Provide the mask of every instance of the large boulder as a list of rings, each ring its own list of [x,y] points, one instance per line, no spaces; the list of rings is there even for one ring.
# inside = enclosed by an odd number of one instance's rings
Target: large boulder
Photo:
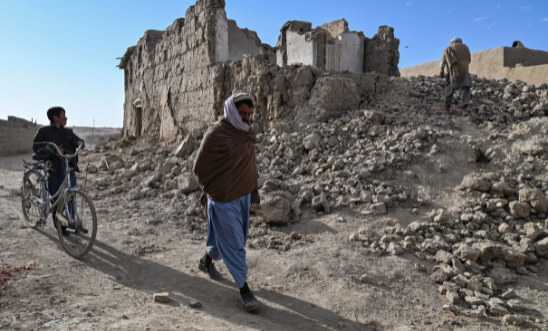
[[[186,172],[177,177],[176,176],[177,183],[176,181],[176,186],[175,188],[186,194],[190,193],[200,188],[200,186],[195,176],[192,172]]]
[[[475,174],[470,174],[465,176],[461,184],[461,188],[468,188],[474,190],[478,190],[483,192],[487,192],[491,189],[491,184],[487,181],[483,179],[481,175],[477,174],[473,173]]]
[[[531,208],[529,204],[525,202],[517,201],[513,201],[509,204],[510,208],[510,212],[512,216],[516,219],[529,217],[531,212]]]
[[[529,203],[537,212],[541,213],[545,213],[547,209],[548,205],[548,201],[544,194],[541,190],[537,189],[524,188],[519,191],[519,201]]]
[[[253,211],[264,219],[266,223],[277,224],[282,225],[287,223],[288,219],[288,215],[290,212],[290,205],[288,200],[280,196],[276,195],[269,194],[265,194],[261,196],[261,209]]]

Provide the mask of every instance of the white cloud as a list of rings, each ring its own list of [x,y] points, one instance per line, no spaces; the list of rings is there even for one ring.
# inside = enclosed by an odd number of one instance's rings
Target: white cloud
[[[501,4],[497,4],[496,7],[496,9],[499,9],[503,6]]]
[[[484,20],[488,18],[489,17],[479,17],[481,18],[476,18],[474,21],[478,22]]]
[[[491,23],[488,27],[487,25],[487,28],[490,28],[498,24],[495,22]]]
[[[405,5],[407,7],[412,5],[414,3],[412,1],[408,1]]]
[[[548,17],[541,20],[543,22],[548,22]]]

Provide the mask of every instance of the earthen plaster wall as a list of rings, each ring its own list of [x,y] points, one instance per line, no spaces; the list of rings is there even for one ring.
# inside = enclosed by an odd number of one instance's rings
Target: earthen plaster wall
[[[158,134],[162,141],[180,140],[186,134],[199,132],[223,114],[223,102],[235,91],[247,92],[254,96],[256,105],[253,117],[254,128],[258,131],[270,130],[289,132],[296,119],[303,120],[324,121],[343,112],[355,109],[388,88],[389,76],[373,73],[332,72],[306,65],[287,65],[287,56],[281,58],[283,66],[278,66],[272,48],[261,43],[256,34],[246,29],[239,29],[235,22],[227,19],[223,0],[201,0],[187,10],[185,18],[177,20],[164,31],[147,31],[135,46],[129,48],[119,64],[125,75],[124,137],[137,137],[141,135]],[[300,37],[306,29],[310,30],[310,24],[305,22],[289,22],[282,29],[291,32],[298,30]],[[284,34],[282,45],[287,42]]]
[[[4,156],[28,153],[32,151],[32,143],[39,126],[27,120],[8,115],[8,120],[0,120],[0,156]]]
[[[507,79],[511,81],[521,80],[529,84],[539,85],[548,82],[548,64],[520,67],[522,66],[510,67],[504,65],[510,62],[514,64],[530,60],[532,62],[542,60],[539,51],[535,51],[523,48],[500,47],[471,54],[470,73],[482,77],[490,79]],[[409,77],[421,75],[428,76],[439,75],[440,67],[440,60],[438,60],[407,68],[401,70],[402,77]],[[509,60],[505,57],[509,55]]]

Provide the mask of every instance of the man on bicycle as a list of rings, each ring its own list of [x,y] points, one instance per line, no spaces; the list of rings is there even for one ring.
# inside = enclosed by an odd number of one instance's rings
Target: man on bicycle
[[[42,142],[51,142],[57,144],[62,153],[74,153],[81,142],[85,148],[85,142],[77,136],[71,129],[65,127],[67,122],[66,111],[61,107],[53,107],[47,110],[47,116],[50,121],[50,125],[42,127],[38,130],[33,143]],[[66,163],[54,152],[42,147],[33,147],[34,152],[41,154],[49,154],[48,167],[49,178],[48,191],[52,196],[56,194],[64,180],[66,175]],[[78,155],[69,161],[70,165],[75,171],[79,172],[78,163]],[[71,177],[70,187],[76,187],[76,178],[74,174]],[[56,208],[53,209],[53,217],[54,227],[57,228],[56,219]],[[67,234],[63,228],[63,235]]]

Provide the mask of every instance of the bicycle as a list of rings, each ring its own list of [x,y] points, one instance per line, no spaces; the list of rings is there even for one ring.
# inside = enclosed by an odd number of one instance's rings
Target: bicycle
[[[74,176],[73,170],[70,166],[69,160],[75,157],[82,148],[83,144],[80,144],[74,154],[63,154],[55,143],[48,142],[34,143],[34,146],[45,147],[50,153],[52,148],[66,165],[65,178],[56,194],[51,197],[48,190],[49,176],[46,161],[50,160],[51,154],[35,154],[31,157],[37,163],[28,163],[24,161],[25,170],[21,192],[23,214],[26,225],[32,228],[45,225],[49,214],[56,210],[57,231],[63,248],[71,257],[79,259],[86,255],[91,249],[95,241],[97,230],[97,219],[94,205],[90,197],[83,191],[75,187],[71,187],[71,176]]]

